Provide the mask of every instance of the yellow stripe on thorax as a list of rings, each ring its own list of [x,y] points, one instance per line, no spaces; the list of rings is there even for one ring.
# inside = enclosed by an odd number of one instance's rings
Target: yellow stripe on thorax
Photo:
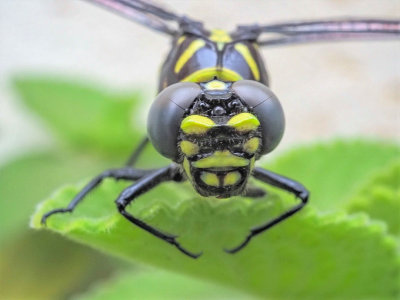
[[[209,67],[211,68],[207,68],[201,69],[192,73],[186,77],[181,81],[186,82],[204,82],[209,81],[215,78],[216,76],[219,80],[228,81],[236,81],[241,80],[243,79],[241,75],[240,75],[236,72],[230,69],[224,68],[221,69],[216,67]]]
[[[186,38],[186,36],[182,35],[184,36],[179,37],[177,41],[177,44],[178,46],[181,45]]]
[[[243,167],[249,165],[249,160],[241,157],[236,156],[230,153],[230,152],[226,150],[224,151],[215,151],[212,155],[194,162],[192,166],[199,168],[203,168],[224,167]]]
[[[174,69],[175,73],[179,73],[182,68],[187,62],[200,48],[204,47],[206,43],[204,40],[200,39],[196,39],[190,44],[180,56],[177,61]]]
[[[223,51],[222,50],[225,44],[231,42],[232,40],[231,36],[225,31],[220,29],[213,29],[210,34],[209,39],[217,44],[217,47],[219,51]]]
[[[234,47],[242,56],[245,60],[249,67],[250,68],[255,80],[259,80],[260,78],[260,74],[259,69],[248,47],[242,43],[236,43]]]
[[[209,38],[211,41],[218,42],[227,43],[232,41],[232,39],[228,32],[224,31],[226,30],[218,29],[212,29]]]

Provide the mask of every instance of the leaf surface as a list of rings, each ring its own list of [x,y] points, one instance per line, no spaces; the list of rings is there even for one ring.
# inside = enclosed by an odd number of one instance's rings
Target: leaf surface
[[[155,270],[146,272],[129,272],[121,274],[111,280],[100,285],[95,286],[92,290],[76,298],[75,300],[100,300],[135,299],[158,300],[162,298],[164,300],[204,300],[202,299],[213,300],[229,299],[236,300],[255,300],[256,298],[242,294],[236,290],[221,287],[217,285],[204,282],[199,280],[195,280],[188,277],[168,272]]]
[[[397,277],[400,268],[396,240],[388,234],[383,224],[374,222],[365,214],[348,215],[343,208],[341,213],[316,212],[319,207],[317,196],[313,195],[310,206],[297,215],[254,239],[245,249],[234,255],[227,254],[222,249],[236,246],[246,235],[251,227],[269,220],[290,206],[295,205],[295,200],[285,193],[270,188],[268,196],[263,199],[233,198],[227,200],[202,198],[196,195],[188,184],[166,183],[141,196],[129,209],[135,216],[159,229],[179,236],[180,244],[194,252],[204,251],[203,256],[196,260],[184,256],[173,247],[138,228],[119,215],[113,201],[128,183],[107,180],[72,214],[54,216],[48,220],[48,227],[72,239],[95,247],[109,253],[134,261],[154,266],[239,289],[250,295],[281,299],[339,299],[392,298],[399,291]],[[79,190],[75,185],[60,190],[40,206],[33,219],[32,226],[41,228],[39,221],[42,214],[53,208],[65,206]],[[331,173],[338,167],[334,164],[321,164],[321,171],[313,165],[313,171]],[[332,179],[324,176],[314,177],[313,187],[328,186],[325,181]],[[310,146],[308,154],[305,148],[300,151],[308,157],[317,150]],[[348,166],[347,175],[353,171],[359,175],[361,169]],[[338,148],[347,148],[358,147],[358,142]],[[345,187],[351,190],[357,183]],[[350,191],[342,191],[343,198]],[[351,173],[349,178],[355,178]]]
[[[349,197],[356,193],[363,183],[379,170],[389,165],[399,157],[400,150],[397,145],[387,142],[370,141],[369,140],[338,140],[333,142],[297,147],[283,154],[274,161],[270,163],[264,163],[265,167],[296,180],[305,185],[311,192],[311,198],[310,202],[312,206],[323,212],[340,211],[347,207],[348,203]]]
[[[354,196],[350,198],[348,206],[348,211],[353,212],[364,212],[370,215],[374,219],[384,221],[387,225],[390,233],[400,238],[400,160],[398,160],[379,172],[378,172],[371,177]]]

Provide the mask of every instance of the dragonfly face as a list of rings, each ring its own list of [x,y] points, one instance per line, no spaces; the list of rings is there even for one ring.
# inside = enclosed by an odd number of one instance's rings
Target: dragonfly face
[[[254,161],[264,154],[272,150],[279,142],[283,133],[284,125],[283,113],[279,102],[269,89],[262,84],[253,81],[225,82],[217,80],[213,80],[208,82],[199,84],[191,83],[178,83],[168,88],[160,94],[154,103],[149,115],[149,135],[152,142],[161,153],[180,164],[186,176],[200,195],[224,198],[242,194],[254,165]],[[170,143],[166,139],[171,132],[175,134]],[[190,100],[182,100],[187,93]]]
[[[203,94],[195,100],[187,115],[182,121],[180,127],[179,146],[182,165],[186,175],[189,179],[198,193],[204,196],[213,196],[224,198],[241,194],[244,189],[254,163],[255,157],[260,147],[261,133],[259,129],[260,123],[256,116],[248,112],[249,110],[236,95],[232,94],[227,88],[229,84],[215,80],[203,86],[205,89]]]

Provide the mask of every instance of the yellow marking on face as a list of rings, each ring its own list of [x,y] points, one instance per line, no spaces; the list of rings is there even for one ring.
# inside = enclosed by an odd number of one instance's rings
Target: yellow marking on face
[[[225,177],[224,176],[223,185],[225,186],[232,185],[236,185],[234,184],[238,183],[241,178],[241,174],[239,172],[235,171],[236,172],[231,172],[227,173]]]
[[[255,137],[250,139],[244,144],[244,151],[250,154],[254,154],[258,149],[259,148],[260,140],[260,139]]]
[[[237,115],[236,115],[230,119],[227,123],[227,125],[234,127],[237,131],[243,132],[247,132],[258,128],[260,124],[259,120],[252,114],[248,113],[241,113]]]
[[[175,73],[179,73],[182,68],[186,63],[200,48],[204,47],[206,43],[204,40],[200,39],[196,39],[190,44],[180,56],[177,61],[175,65],[174,71]]]
[[[190,164],[186,157],[185,156],[183,163],[183,168],[189,180],[192,181],[192,178],[190,170]]]
[[[192,156],[198,153],[199,151],[199,147],[198,145],[193,143],[189,141],[182,141],[180,144],[181,151],[187,156]]]
[[[218,80],[214,80],[205,84],[205,88],[208,90],[225,90],[227,87],[226,83],[223,82]]]
[[[255,80],[259,80],[260,78],[260,74],[259,69],[248,47],[242,43],[236,43],[234,47],[242,56],[245,60],[251,70]]]
[[[189,134],[196,134],[198,135],[206,133],[209,129],[215,126],[215,122],[209,118],[199,115],[191,115],[187,117],[181,122],[181,128],[184,133]]]
[[[255,158],[254,155],[251,159],[250,164],[250,170],[253,170],[255,163]]]
[[[240,75],[234,71],[226,68],[222,68],[222,69],[216,67],[212,67],[210,68],[205,68],[194,72],[189,75],[182,80],[184,82],[204,82],[212,80],[216,77],[221,80],[226,81],[236,81],[241,80],[243,79],[241,75]]]
[[[206,184],[210,186],[218,187],[219,185],[219,180],[216,174],[208,172],[202,172],[200,176],[200,179]]]
[[[182,36],[178,38],[177,43],[178,46],[182,44],[186,38],[186,36]]]
[[[215,29],[211,31],[209,38],[209,39],[217,44],[217,49],[221,52],[225,44],[231,42],[232,40],[231,36],[225,31],[220,29]]]
[[[193,162],[193,166],[199,168],[203,168],[226,167],[243,167],[249,165],[249,160],[244,158],[239,157],[232,154],[228,151],[227,150],[223,151],[215,151],[211,156],[204,158],[201,159],[197,161]]]

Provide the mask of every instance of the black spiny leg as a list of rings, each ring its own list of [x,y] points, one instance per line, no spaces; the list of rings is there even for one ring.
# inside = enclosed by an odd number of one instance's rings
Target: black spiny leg
[[[237,252],[244,248],[250,241],[253,237],[267,230],[281,222],[294,214],[303,208],[306,204],[308,200],[309,193],[304,186],[299,183],[295,181],[285,177],[264,169],[260,168],[255,168],[253,172],[253,176],[257,179],[261,181],[271,185],[282,189],[292,193],[301,200],[301,202],[276,218],[260,226],[251,229],[250,232],[243,242],[236,247],[225,251],[232,254]]]
[[[66,208],[61,208],[52,210],[43,215],[41,221],[42,225],[46,223],[47,218],[54,214],[59,213],[63,213],[72,212],[77,205],[81,202],[88,193],[94,189],[106,178],[114,178],[117,180],[121,179],[134,181],[139,179],[150,173],[154,172],[154,170],[144,170],[128,168],[122,168],[120,169],[113,169],[105,171],[90,181],[75,197],[69,204]]]
[[[69,204],[66,208],[61,208],[52,210],[42,216],[41,223],[45,225],[47,218],[56,213],[61,213],[72,212],[76,206],[80,203],[87,194],[94,189],[106,178],[114,178],[118,180],[122,179],[134,181],[154,171],[155,170],[144,170],[128,168],[133,166],[149,141],[146,136],[135,149],[127,161],[124,168],[118,169],[114,169],[105,171],[90,181]]]
[[[255,198],[259,198],[264,197],[267,193],[265,190],[259,187],[252,185],[248,184],[245,191],[242,195],[242,196],[246,197]]]
[[[176,240],[177,236],[165,233],[158,230],[138,219],[126,211],[126,207],[139,196],[144,193],[153,188],[157,185],[165,181],[181,181],[182,177],[178,166],[172,164],[170,166],[156,170],[146,176],[145,176],[129,187],[124,190],[117,199],[116,202],[119,212],[129,221],[155,236],[173,245],[183,253],[189,257],[196,258],[202,254],[194,254],[183,248]]]

